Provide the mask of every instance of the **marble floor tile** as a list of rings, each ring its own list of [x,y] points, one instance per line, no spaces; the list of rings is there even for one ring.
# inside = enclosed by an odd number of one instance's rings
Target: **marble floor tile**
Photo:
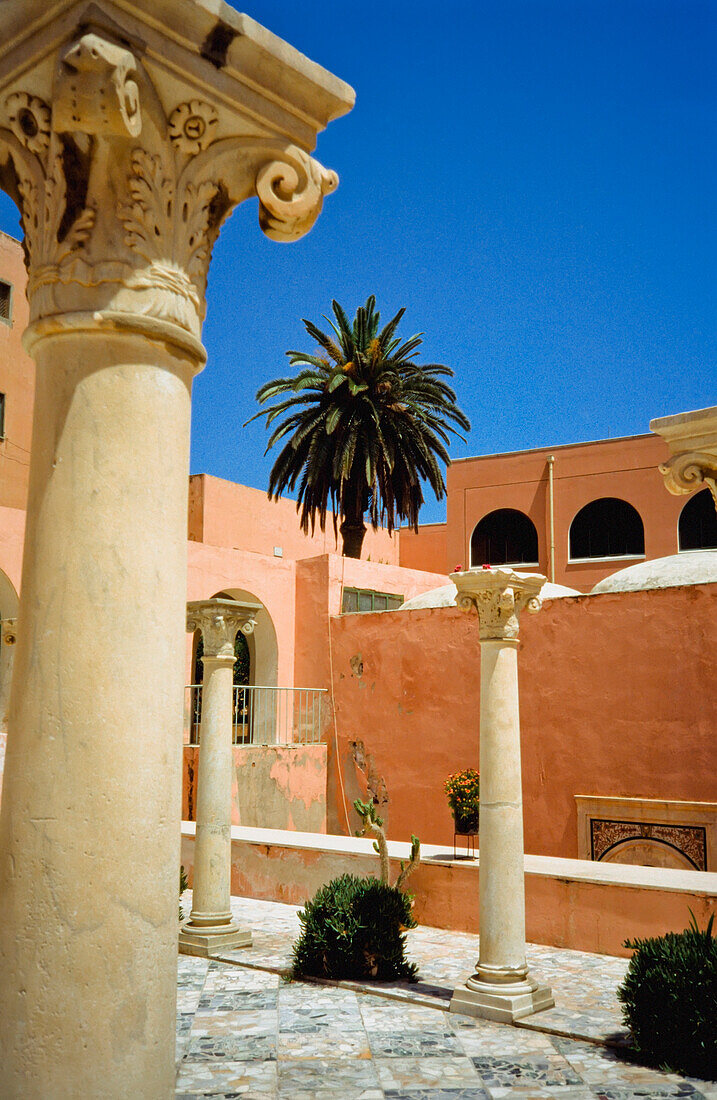
[[[446,1057],[428,1057],[412,1056],[374,1059],[379,1081],[384,1090],[424,1089],[477,1087],[482,1084],[470,1058],[458,1056]]]
[[[253,928],[253,947],[231,953],[232,962],[181,955],[178,962],[177,1096],[185,1100],[202,1097],[289,1100],[597,1100],[660,1100],[678,1096],[717,1100],[717,1083],[697,1082],[634,1064],[603,1043],[621,1034],[621,1020],[615,990],[625,970],[626,960],[528,945],[529,965],[553,987],[557,1008],[531,1016],[515,1027],[447,1012],[453,987],[469,974],[478,952],[478,936],[420,927],[409,933],[409,952],[422,970],[419,983],[324,983],[281,980],[279,973],[286,967],[299,926],[296,907],[233,898],[232,909],[241,924]],[[579,1035],[598,1041],[578,1042]]]
[[[223,1096],[228,1092],[253,1098],[265,1098],[275,1100],[277,1093],[277,1070],[276,1063],[266,1062],[255,1063],[243,1061],[234,1063],[224,1062],[216,1065],[199,1062],[183,1063],[179,1071],[177,1085],[177,1097],[198,1096]]]
[[[374,1064],[370,1060],[325,1058],[312,1060],[281,1060],[278,1064],[278,1087],[280,1100],[295,1100],[298,1096],[334,1098],[344,1097],[348,1100],[364,1099],[371,1092],[378,1098],[383,1099]]]
[[[565,1087],[583,1086],[584,1082],[560,1054],[550,1053],[520,1056],[487,1056],[473,1057],[472,1062],[482,1082],[490,1089],[496,1087],[535,1086]]]

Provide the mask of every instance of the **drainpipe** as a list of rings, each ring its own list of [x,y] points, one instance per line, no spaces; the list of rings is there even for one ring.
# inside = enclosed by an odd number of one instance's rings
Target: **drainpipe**
[[[548,469],[549,522],[550,546],[550,579],[551,583],[555,583],[555,540],[554,517],[554,470],[555,456],[551,454],[547,457]]]

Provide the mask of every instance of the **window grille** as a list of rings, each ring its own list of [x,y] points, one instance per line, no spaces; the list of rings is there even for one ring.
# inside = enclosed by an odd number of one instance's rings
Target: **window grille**
[[[342,613],[361,613],[390,610],[394,610],[400,607],[404,601],[404,595],[377,592],[379,591],[352,588],[343,588]]]

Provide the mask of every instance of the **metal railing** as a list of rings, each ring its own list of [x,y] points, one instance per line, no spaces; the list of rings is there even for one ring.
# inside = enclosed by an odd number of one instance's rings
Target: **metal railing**
[[[250,746],[309,744],[321,742],[322,722],[326,712],[322,698],[328,694],[327,689],[317,689],[293,687],[252,686],[235,686],[233,690],[233,744]],[[187,685],[186,690],[184,744],[198,745],[200,740],[202,693],[202,685]]]

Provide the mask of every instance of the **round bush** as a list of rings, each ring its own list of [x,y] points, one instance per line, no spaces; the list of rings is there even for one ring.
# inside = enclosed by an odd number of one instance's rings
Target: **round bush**
[[[411,914],[411,896],[374,878],[363,879],[346,873],[324,885],[299,914],[303,931],[293,947],[292,975],[361,980],[371,979],[380,980],[404,979],[416,981],[417,967],[407,962],[405,956],[405,931],[417,925]]]
[[[681,933],[669,933],[661,937],[626,942],[625,946],[634,950],[624,981],[616,994],[623,1006],[623,1017],[631,1032],[636,1051],[649,1062],[697,1077],[711,1077],[717,1073],[717,940],[712,936],[713,917],[705,930],[699,930],[693,917],[689,928]]]

